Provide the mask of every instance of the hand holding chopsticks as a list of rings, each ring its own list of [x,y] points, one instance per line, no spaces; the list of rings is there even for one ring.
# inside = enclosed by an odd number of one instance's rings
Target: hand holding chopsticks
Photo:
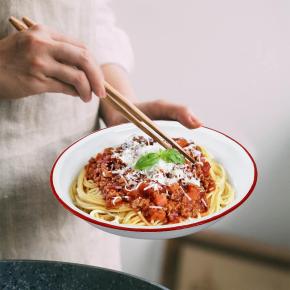
[[[195,162],[193,158],[184,151],[181,146],[177,143],[165,133],[160,130],[152,120],[151,120],[141,111],[132,103],[124,97],[108,83],[104,82],[107,97],[104,99],[111,104],[119,111],[123,114],[123,116],[133,123],[155,141],[157,142],[165,148],[169,148],[172,147],[179,151],[185,158],[192,162]],[[24,17],[22,22],[17,19],[11,16],[9,20],[17,30],[22,31],[27,29],[35,25],[35,23],[27,17]]]
[[[19,21],[12,17],[9,21],[13,23],[23,32],[11,34],[1,40],[0,45],[0,57],[1,61],[0,72],[1,76],[0,80],[1,88],[0,97],[11,99],[19,98],[46,93],[62,93],[73,96],[78,96],[85,102],[91,101],[92,96],[92,90],[98,97],[106,97],[106,92],[104,86],[104,79],[102,71],[100,67],[96,62],[91,52],[81,43],[62,34],[52,30],[42,25],[33,25],[28,19],[24,18],[25,22]]]

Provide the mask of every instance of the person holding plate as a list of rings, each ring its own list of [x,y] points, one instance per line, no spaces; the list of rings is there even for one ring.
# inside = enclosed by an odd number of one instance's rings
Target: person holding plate
[[[49,188],[49,174],[51,166],[59,151],[77,139],[99,128],[99,121],[101,117],[107,126],[116,125],[126,121],[123,116],[103,101],[105,96],[104,79],[127,97],[134,101],[139,108],[152,119],[175,119],[191,129],[200,126],[200,122],[183,106],[162,101],[141,102],[136,98],[128,76],[133,64],[133,54],[127,35],[115,25],[113,14],[105,0],[74,0],[27,1],[5,0],[1,2],[0,21],[0,186],[0,259],[32,259],[57,260],[82,263],[118,269],[120,265],[119,238],[94,229],[89,225],[73,217],[60,206],[54,198]],[[20,18],[25,15],[47,26],[35,25],[25,31],[17,32],[8,24],[10,14]]]

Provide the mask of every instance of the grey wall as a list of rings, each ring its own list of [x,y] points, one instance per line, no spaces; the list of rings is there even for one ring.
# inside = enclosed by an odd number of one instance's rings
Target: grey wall
[[[269,244],[290,247],[290,149],[290,103],[289,99],[290,89],[290,1],[272,0],[247,0],[241,1],[221,0],[217,1],[173,0],[124,0],[112,2],[112,6],[116,13],[120,26],[125,29],[131,38],[135,52],[136,66],[131,78],[140,99],[164,98],[172,101],[181,102],[190,107],[204,122],[208,126],[224,131],[240,141],[253,153],[258,164],[259,174],[258,186],[250,200],[243,206],[214,227],[217,230],[252,238]],[[157,279],[159,274],[160,254],[162,243],[150,241],[138,241],[122,239],[122,253],[125,270],[152,279]],[[153,257],[153,263],[149,264],[149,257]]]

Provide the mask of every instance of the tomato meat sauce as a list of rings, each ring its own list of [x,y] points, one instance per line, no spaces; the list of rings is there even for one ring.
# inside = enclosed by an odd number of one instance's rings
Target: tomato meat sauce
[[[117,147],[106,148],[102,153],[98,153],[95,158],[91,158],[85,168],[86,174],[86,178],[93,181],[100,189],[103,195],[107,208],[117,208],[123,205],[128,205],[136,211],[140,211],[149,224],[157,221],[162,224],[178,223],[189,218],[195,218],[207,212],[209,205],[208,206],[207,194],[215,189],[215,183],[210,174],[210,164],[202,154],[201,148],[183,138],[174,138],[177,143],[189,154],[197,161],[194,164],[186,160],[184,165],[177,165],[171,164],[170,170],[157,169],[159,176],[155,177],[154,169],[152,169],[152,175],[155,179],[150,178],[145,170],[138,171],[131,165],[129,167],[124,158],[120,158],[133,146],[140,148],[153,147],[155,142],[151,139],[147,139],[141,136],[133,137],[133,143],[123,144]],[[175,176],[173,175],[177,171],[179,175]],[[191,177],[196,182],[191,183]],[[164,175],[164,179],[159,177]]]

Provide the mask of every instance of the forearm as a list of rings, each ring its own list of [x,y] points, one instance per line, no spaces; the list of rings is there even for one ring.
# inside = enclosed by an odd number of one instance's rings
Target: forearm
[[[104,75],[105,80],[113,86],[117,90],[123,95],[130,100],[134,102],[138,101],[136,97],[130,81],[128,74],[124,69],[119,66],[115,64],[106,64],[101,67]],[[109,104],[105,101],[101,99],[100,102],[100,116],[104,121],[107,126],[114,125],[120,117],[120,113]]]

